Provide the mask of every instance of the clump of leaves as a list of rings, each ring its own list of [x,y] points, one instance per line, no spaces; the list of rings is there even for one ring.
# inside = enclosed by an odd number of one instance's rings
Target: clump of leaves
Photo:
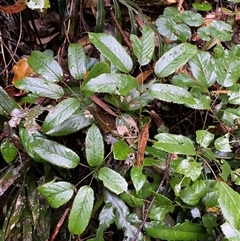
[[[239,45],[233,46],[232,50],[225,49],[220,45],[215,47],[212,53],[198,49],[195,45],[186,42],[191,36],[190,26],[199,27],[203,21],[200,15],[188,12],[181,14],[170,8],[166,8],[163,17],[157,21],[159,32],[175,42],[166,48],[164,54],[156,61],[154,69],[154,78],[140,85],[131,71],[136,63],[140,69],[151,63],[155,49],[154,33],[151,28],[144,26],[141,39],[134,35],[130,36],[137,63],[115,38],[103,33],[89,33],[89,39],[101,54],[100,61],[86,56],[82,47],[77,44],[70,44],[68,50],[68,65],[69,75],[63,79],[63,70],[53,57],[45,53],[34,50],[28,60],[28,64],[38,77],[25,77],[14,83],[15,87],[27,93],[18,105],[1,87],[0,92],[2,122],[5,122],[1,152],[9,166],[2,172],[1,181],[2,185],[1,194],[13,200],[12,204],[4,203],[8,211],[2,229],[1,237],[8,238],[20,233],[19,226],[23,231],[20,237],[25,240],[30,236],[39,235],[41,229],[47,230],[39,240],[44,240],[50,236],[50,222],[44,222],[44,226],[39,226],[43,219],[51,219],[50,209],[64,209],[69,215],[67,222],[68,231],[90,240],[104,240],[108,230],[114,227],[122,231],[120,239],[133,240],[144,240],[154,238],[166,240],[215,240],[222,235],[231,240],[239,240],[239,212],[238,204],[239,194],[231,188],[239,184],[239,153],[240,87],[238,81],[240,75],[236,68],[239,64]],[[166,126],[152,103],[157,100],[163,104],[163,109],[170,110],[172,106],[177,105],[199,114],[202,119],[202,127],[196,130],[194,126],[177,134]],[[214,28],[215,24],[221,27],[221,32],[208,31],[212,37],[225,41],[225,36],[231,36],[231,29],[221,22],[213,22],[209,28]],[[41,177],[34,176],[33,170],[35,165],[41,168]],[[89,222],[98,218],[98,226],[91,228]],[[13,185],[21,176],[21,188],[17,188]],[[203,42],[209,39],[199,34]],[[7,190],[17,190],[16,196]],[[34,223],[34,227],[29,227],[28,223]],[[45,196],[46,202],[41,199]],[[28,222],[24,222],[26,216]]]

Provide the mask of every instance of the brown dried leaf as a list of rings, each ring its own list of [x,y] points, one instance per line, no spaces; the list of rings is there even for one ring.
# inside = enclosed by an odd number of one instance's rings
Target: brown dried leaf
[[[19,1],[15,2],[15,4],[8,6],[4,6],[0,5],[0,10],[4,11],[4,12],[9,14],[18,13],[22,11],[26,8],[26,6],[24,2],[24,0],[17,0]]]
[[[147,143],[149,136],[149,122],[146,122],[139,136],[138,144],[138,148],[137,157],[136,166],[140,167],[141,165],[142,167],[142,162],[144,158],[144,154]]]

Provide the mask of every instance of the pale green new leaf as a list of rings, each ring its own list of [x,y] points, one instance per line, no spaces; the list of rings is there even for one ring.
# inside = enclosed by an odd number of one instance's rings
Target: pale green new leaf
[[[50,110],[43,123],[42,128],[43,133],[49,134],[53,134],[52,129],[57,127],[60,125],[67,119],[78,109],[80,105],[80,101],[77,99],[73,98],[69,98],[64,100],[55,106],[51,109]]]
[[[229,141],[230,133],[228,133],[216,139],[214,143],[215,148],[219,151],[224,152],[229,152],[233,151],[230,149],[232,148],[230,144],[229,145]]]
[[[177,172],[181,174],[185,175],[185,177],[190,177],[192,181],[194,181],[200,176],[202,169],[202,165],[194,160],[194,159],[190,157],[191,158],[184,159],[180,162],[176,169]]]
[[[37,73],[42,77],[48,82],[58,82],[62,80],[63,74],[62,68],[60,66],[54,59],[54,58],[47,54],[39,51],[32,51],[30,56],[27,61],[32,70]]]
[[[197,131],[196,132],[196,141],[201,147],[206,148],[208,147],[210,143],[214,140],[214,134],[213,134],[206,130],[199,130]]]
[[[86,58],[85,53],[82,46],[80,44],[76,43],[73,43],[69,45],[68,52],[68,67],[71,74],[75,79],[80,80],[86,73]]]
[[[67,203],[71,198],[73,194],[74,190],[73,192],[74,187],[71,183],[67,182],[57,182],[51,181],[53,182],[49,182],[37,188],[40,193],[46,198],[50,206],[54,208],[58,208],[63,205]]]
[[[98,127],[94,124],[93,124],[88,130],[85,142],[86,150],[86,155],[87,161],[90,167],[95,167],[99,166],[103,163],[104,159],[104,147],[103,138],[101,133]]]
[[[50,82],[51,81],[48,82],[40,78],[26,77],[27,78],[23,78],[15,83],[14,84],[15,87],[19,89],[23,90],[26,92],[31,92],[36,95],[39,96],[44,97],[48,97],[52,99],[61,99],[64,94],[63,88],[58,85]]]
[[[138,83],[137,83],[136,79],[129,75],[121,74],[102,74],[94,78],[93,78],[86,83],[82,88],[82,91],[87,93],[88,95],[88,92],[97,93],[103,93],[103,92],[112,94],[123,95],[127,95],[130,90],[136,87],[137,87]]]
[[[203,226],[193,223],[189,222],[185,222],[181,224],[177,224],[173,227],[169,227],[165,224],[164,224],[157,222],[152,222],[150,223],[146,223],[145,226],[146,233],[151,237],[156,238],[154,239],[169,240],[173,240],[175,241],[180,240],[184,240],[188,241],[193,240],[204,240],[205,234]]]
[[[147,179],[147,178],[142,172],[142,167],[132,167],[131,170],[130,174],[131,178],[132,181],[137,193],[141,190]]]
[[[74,168],[79,164],[80,160],[79,156],[74,152],[70,149],[54,141],[41,138],[36,138],[30,145],[31,149],[41,158],[46,161],[54,165],[61,167],[71,169],[69,168]]]
[[[168,102],[171,102],[179,104],[186,104],[191,106],[192,105],[196,104],[196,103],[191,93],[189,92],[185,89],[177,86],[166,84],[153,84],[149,89],[149,94],[155,98]]]
[[[216,186],[219,191],[219,197],[218,201],[221,211],[222,214],[225,220],[233,227],[238,230],[240,229],[240,218],[239,220],[240,214],[240,205],[239,207],[240,199],[240,194],[236,192],[227,184],[223,182],[218,182],[216,185]]]
[[[125,179],[118,173],[117,172],[106,167],[102,167],[99,171],[99,173],[98,177],[103,183],[106,188],[113,192],[117,194],[117,195],[123,192],[127,191],[128,185]]]
[[[113,36],[103,33],[89,33],[89,38],[90,40],[105,58],[109,60],[116,68],[125,73],[126,73],[130,72],[133,66],[132,60],[131,58],[123,47]]]
[[[157,76],[162,78],[167,76],[173,73],[179,68],[188,62],[188,60],[196,54],[197,50],[196,46],[187,43],[183,43],[179,45],[175,47],[174,47],[164,54],[157,62],[154,69],[155,73]]]
[[[70,212],[68,226],[70,233],[79,235],[83,233],[85,230],[90,220],[93,207],[94,197],[94,192],[92,188],[88,186],[82,186],[79,190],[73,202],[72,208]]]
[[[160,149],[169,153],[183,154],[188,155],[195,155],[194,145],[192,141],[188,138],[184,136],[180,135],[176,135],[167,133],[161,133],[155,136],[155,137],[158,141],[154,143],[153,147]]]
[[[202,85],[206,87],[210,87],[211,86],[215,83],[217,76],[215,72],[213,63],[211,60],[211,55],[207,52],[202,51],[198,51],[197,54],[192,57],[189,62],[190,69],[193,75],[198,82]]]
[[[140,65],[141,66],[148,64],[151,60],[154,52],[155,46],[155,42],[154,33],[152,29],[145,25],[144,25],[142,29],[142,38],[140,39],[135,35],[130,35],[130,38],[132,42],[133,51],[137,58]]]

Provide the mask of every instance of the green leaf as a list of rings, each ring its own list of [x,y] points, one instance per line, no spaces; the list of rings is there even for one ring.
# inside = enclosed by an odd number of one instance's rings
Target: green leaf
[[[191,36],[191,31],[189,27],[185,24],[177,24],[175,25],[174,26],[174,32],[177,33],[178,37],[179,40],[183,42],[186,42],[188,38],[189,40]]]
[[[183,154],[188,155],[195,155],[194,145],[192,141],[188,138],[184,136],[180,135],[176,135],[167,133],[161,133],[155,136],[155,137],[158,141],[154,143],[153,147],[160,149],[169,153]]]
[[[58,208],[63,205],[67,203],[71,198],[73,194],[74,190],[73,192],[74,187],[71,183],[67,182],[57,182],[51,181],[37,188],[40,193],[46,198],[50,206],[54,208]]]
[[[230,41],[232,37],[232,29],[231,25],[222,21],[218,20],[213,20],[209,25],[208,27],[202,27],[197,30],[197,32],[201,38],[201,39],[205,41],[209,41],[211,38],[215,38],[221,41]]]
[[[105,58],[109,60],[116,68],[125,73],[126,73],[130,72],[133,66],[133,64],[131,58],[126,51],[115,38],[110,35],[103,33],[89,33],[89,38],[90,40]]]
[[[223,160],[221,160],[222,163],[221,168],[222,172],[219,174],[223,181],[227,182],[228,178],[231,173],[231,167],[227,161]]]
[[[212,8],[211,4],[203,2],[200,3],[196,2],[191,5],[195,8],[193,9],[195,9],[199,11],[210,11]]]
[[[96,233],[96,237],[95,241],[104,241],[103,236],[103,231],[105,231],[110,225],[114,223],[115,214],[114,213],[114,209],[111,203],[107,203],[102,209],[99,215],[99,228],[98,228]]]
[[[232,148],[229,143],[229,141],[230,133],[228,133],[216,139],[214,143],[215,148],[219,151],[224,152],[229,152],[233,151],[230,149]]]
[[[64,92],[62,88],[58,85],[50,82],[46,82],[46,81],[40,78],[39,78],[25,77],[27,78],[23,78],[15,83],[14,86],[19,89],[23,90],[26,92],[31,92],[39,96],[44,97],[48,97],[52,99],[61,99],[64,94]]]
[[[234,85],[236,83],[240,76],[239,71],[237,71],[237,66],[239,66],[240,65],[240,61],[236,60],[233,60],[231,61],[227,59],[219,58],[214,60],[215,71],[217,75],[217,82],[221,85],[225,87],[230,87]]]
[[[73,43],[69,45],[68,50],[68,67],[71,74],[74,78],[78,80],[82,79],[86,72],[86,58],[85,53],[82,46],[80,44],[76,43]]]
[[[129,75],[121,74],[102,74],[97,77],[90,80],[82,87],[82,91],[84,92],[101,93],[103,92],[113,94],[123,95],[127,95],[129,91],[138,85],[136,79]]]
[[[132,167],[131,170],[130,174],[131,178],[132,181],[137,193],[141,190],[147,179],[147,178],[142,172],[142,167]]]
[[[173,73],[179,68],[185,64],[186,64],[188,60],[196,54],[197,50],[196,46],[187,43],[183,43],[179,45],[175,47],[174,47],[164,54],[157,62],[155,66],[154,70],[157,76],[161,78],[165,77]]]
[[[113,151],[114,159],[117,160],[125,160],[127,159],[129,154],[134,151],[128,146],[130,145],[127,145],[125,141],[119,140],[117,141],[113,144]]]
[[[50,134],[54,133],[52,131],[52,130],[62,124],[67,119],[78,109],[80,105],[80,101],[77,99],[73,98],[69,98],[64,100],[51,109],[50,110],[43,123],[42,128],[43,133]]]
[[[149,217],[150,218],[157,221],[162,221],[166,218],[166,214],[170,213],[168,212],[173,212],[175,207],[171,200],[166,197],[163,195],[157,193],[153,193],[153,195],[155,198],[155,200],[150,212]]]
[[[29,8],[33,10],[37,10],[36,9],[40,10],[50,8],[50,4],[49,0],[27,0],[29,1],[25,1],[25,3],[28,7]]]
[[[151,60],[152,59],[155,47],[155,43],[154,34],[153,30],[145,25],[144,25],[142,29],[142,38],[140,39],[135,35],[130,35],[130,39],[132,42],[133,51],[137,58],[140,65],[141,66],[148,64]]]
[[[58,82],[62,80],[63,76],[63,72],[60,66],[54,59],[54,58],[49,55],[48,54],[37,51],[32,51],[30,56],[27,61],[32,70],[37,73],[42,77],[48,82]]]
[[[48,131],[47,132],[48,135],[51,136],[62,136],[71,134],[76,132],[91,125],[91,119],[87,117],[86,116],[82,111],[75,111],[71,116],[66,119],[61,123]]]
[[[239,205],[240,201],[240,197],[239,193],[236,192],[224,182],[218,182],[216,185],[216,186],[219,191],[219,197],[218,202],[223,216],[226,221],[232,226],[238,230],[240,229],[240,219],[239,221],[240,213],[240,209]]]
[[[54,165],[65,168],[74,168],[79,164],[80,160],[79,156],[74,152],[70,149],[54,141],[41,138],[36,138],[30,145],[30,146],[37,155],[44,160]]]
[[[201,198],[202,198],[209,192],[207,184],[202,180],[194,180],[196,181],[192,185],[185,188],[180,191],[180,197],[186,204],[194,206],[195,205],[199,203]]]
[[[42,162],[42,159],[36,154],[32,148],[31,143],[38,137],[42,137],[38,132],[32,133],[29,132],[26,128],[20,127],[19,130],[19,135],[21,140],[22,146],[23,144],[24,149],[29,156],[34,160],[40,162]]]
[[[121,198],[117,196],[110,192],[106,190],[104,192],[104,199],[105,203],[110,204],[112,205],[114,209],[115,219],[115,223],[118,229],[122,229],[124,232],[124,236],[129,238],[127,239],[134,238],[134,237],[137,231],[137,227],[134,226],[136,225],[132,225],[128,220],[128,217],[130,213],[128,208],[124,201],[120,199]],[[141,232],[140,233],[136,241],[141,241],[143,240],[143,236]]]
[[[103,138],[101,133],[98,127],[94,124],[93,124],[88,130],[85,142],[86,150],[86,155],[87,161],[90,167],[95,167],[99,166],[103,163],[104,159],[104,147]]]
[[[146,223],[145,226],[146,233],[150,236],[154,238],[165,240],[175,240],[173,241],[180,240],[204,240],[205,236],[204,228],[200,225],[189,222],[185,222],[181,224],[177,224],[173,227],[169,227],[165,224],[162,224],[158,222],[152,222],[150,223]]]
[[[2,156],[3,156],[4,160],[8,163],[12,162],[17,156],[18,152],[18,151],[15,145],[11,143],[7,140],[4,140],[1,144],[0,148]]]
[[[156,24],[158,28],[158,32],[162,35],[169,39],[173,41],[176,41],[178,38],[178,36],[176,35],[174,27],[176,24],[173,20],[167,19],[166,19],[164,17],[162,18],[157,19]]]
[[[239,99],[240,93],[240,87],[236,90],[230,91],[228,95],[229,98],[228,103],[236,105],[240,105],[240,97]]]
[[[181,16],[182,20],[188,25],[193,27],[197,27],[201,25],[202,23],[203,25],[204,20],[202,16],[198,13],[194,13],[193,11],[184,11]]]
[[[215,214],[210,213],[206,213],[202,218],[204,227],[208,228],[207,229],[208,234],[212,235],[214,227],[217,227],[217,215]]]
[[[194,160],[194,159],[190,157],[191,158],[183,159],[177,167],[176,171],[180,174],[182,174],[186,176],[186,177],[190,177],[192,181],[194,181],[200,176],[202,169],[202,165]]]
[[[104,62],[100,62],[98,63],[94,66],[93,67],[90,71],[86,78],[84,80],[81,86],[82,87],[90,80],[101,75],[102,74],[111,72],[110,71],[109,66]]]
[[[9,116],[11,112],[14,108],[14,106],[12,100],[3,88],[0,85],[0,108],[1,106],[4,110],[5,111],[6,111]]]
[[[82,186],[79,190],[73,202],[72,208],[70,212],[68,226],[70,233],[79,235],[82,234],[85,230],[90,220],[91,215],[93,207],[94,196],[94,192],[92,188],[88,186]]]
[[[192,57],[190,61],[189,62],[190,69],[193,75],[198,82],[202,85],[206,87],[210,87],[211,86],[215,83],[216,79],[216,74],[214,70],[214,66],[212,60],[211,61],[211,56],[209,52],[199,51],[198,51],[196,55]]]
[[[185,104],[192,105],[196,104],[196,103],[193,97],[190,92],[189,92],[183,88],[177,86],[166,84],[153,84],[149,89],[149,94],[154,97],[167,102],[171,102],[179,104]]]
[[[201,147],[206,148],[207,148],[214,139],[214,134],[213,134],[206,130],[200,130],[196,131],[196,141]]]
[[[117,195],[123,192],[127,191],[128,185],[125,179],[119,174],[113,170],[110,169],[106,167],[100,168],[98,178],[102,181],[103,181],[104,186],[107,188],[111,191],[117,194]]]
[[[234,126],[236,122],[239,122],[240,120],[240,107],[236,108],[237,107],[233,108],[228,108],[224,110],[222,118],[221,118],[227,126]]]

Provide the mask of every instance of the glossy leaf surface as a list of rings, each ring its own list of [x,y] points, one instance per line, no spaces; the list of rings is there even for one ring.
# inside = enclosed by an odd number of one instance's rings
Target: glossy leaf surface
[[[91,215],[93,207],[94,196],[94,192],[92,188],[88,186],[82,186],[79,190],[73,202],[72,208],[70,212],[68,226],[69,231],[73,234],[77,234],[78,235],[82,234],[85,230],[90,220]]]

